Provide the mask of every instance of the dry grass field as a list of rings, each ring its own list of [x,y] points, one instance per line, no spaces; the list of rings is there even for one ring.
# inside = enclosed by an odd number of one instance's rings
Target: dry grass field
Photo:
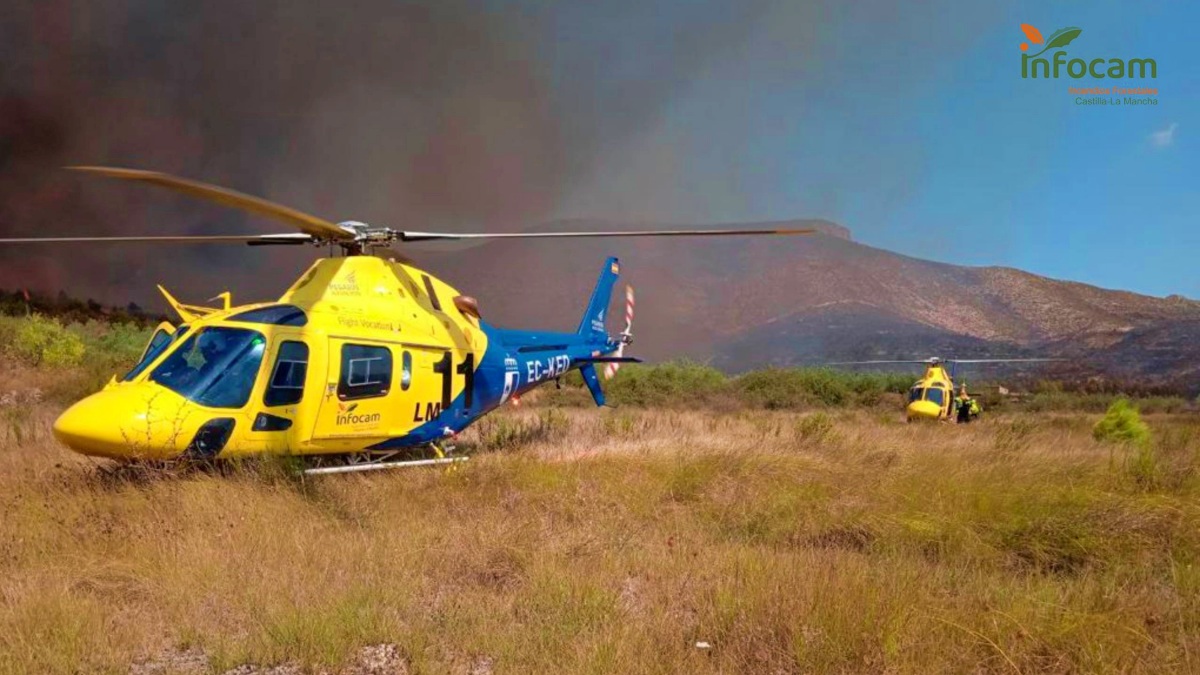
[[[53,405],[5,413],[0,449],[0,673],[327,672],[334,673],[893,672],[1200,672],[1200,505],[1197,475],[1200,428],[1188,414],[1149,416],[1154,450],[1142,453],[1092,440],[1093,414],[1002,415],[968,427],[900,425],[898,413],[863,410],[817,413],[565,409],[529,407],[485,419],[463,442],[476,456],[458,470],[420,469],[300,480],[279,462],[227,474],[111,472],[59,448],[47,433]]]

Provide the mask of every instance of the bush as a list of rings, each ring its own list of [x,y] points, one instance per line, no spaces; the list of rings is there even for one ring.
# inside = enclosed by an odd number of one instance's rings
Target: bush
[[[624,365],[607,385],[607,398],[611,403],[644,406],[686,406],[715,401],[728,390],[728,381],[722,372],[710,366],[688,361],[677,361],[650,366]]]
[[[100,360],[123,367],[132,366],[144,351],[151,335],[152,330],[138,326],[132,323],[106,323],[95,321],[89,321],[83,324],[73,324],[67,328],[83,340],[89,360]]]
[[[902,374],[862,373],[843,372],[826,368],[801,368],[781,369],[772,368],[745,373],[736,379],[733,385],[739,396],[748,405],[770,409],[794,409],[815,406],[837,407],[855,405],[871,406],[882,402],[884,394],[905,392],[912,382],[912,376]]]
[[[77,365],[82,361],[85,351],[84,342],[79,336],[69,331],[58,320],[38,315],[32,315],[19,322],[12,337],[11,349],[16,356],[29,365],[38,366],[64,367]]]
[[[1093,436],[1097,441],[1128,444],[1143,447],[1150,442],[1150,432],[1148,426],[1143,422],[1137,409],[1130,404],[1128,400],[1122,398],[1115,401],[1111,404],[1103,418],[1093,428]]]
[[[1023,401],[1022,408],[1030,412],[1068,411],[1073,412],[1104,412],[1113,402],[1113,394],[1086,392],[1045,391],[1033,394]],[[1138,409],[1144,413],[1170,413],[1181,412],[1187,408],[1187,401],[1179,396],[1144,396],[1136,398]]]
[[[742,398],[752,405],[769,409],[794,409],[818,404],[832,406],[842,405],[848,401],[851,391],[846,381],[849,376],[825,369],[816,370],[800,369],[772,369],[748,372],[737,379],[735,385]]]

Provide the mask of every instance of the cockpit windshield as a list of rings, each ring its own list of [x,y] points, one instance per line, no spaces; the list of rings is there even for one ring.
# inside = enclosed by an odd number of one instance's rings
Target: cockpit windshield
[[[938,388],[932,387],[927,389],[926,396],[926,400],[933,402],[940,406],[944,404],[945,398],[944,400],[945,390]]]
[[[265,339],[261,333],[246,329],[223,327],[202,328],[192,335],[160,364],[151,374],[150,380],[170,389],[196,403],[215,408],[242,408],[248,400],[259,370],[265,348]]]
[[[925,390],[924,388],[917,386],[910,389],[908,401],[911,403],[913,402],[922,400]]]
[[[188,333],[188,325],[182,325],[172,334],[161,328],[153,334],[141,359],[122,379],[123,382],[129,382],[140,376],[145,369],[166,351],[168,347]]]

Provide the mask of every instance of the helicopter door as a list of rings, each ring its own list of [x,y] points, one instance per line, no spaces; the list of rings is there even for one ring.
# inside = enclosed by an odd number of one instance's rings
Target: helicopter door
[[[400,346],[368,340],[331,338],[329,343],[328,368],[313,434],[314,439],[336,440],[343,439],[351,440],[387,437],[399,414],[395,392],[401,388],[399,373],[402,359]]]
[[[301,408],[305,403],[306,395],[315,401],[319,392],[314,389],[319,378],[309,378],[309,368],[310,350],[308,344],[298,336],[276,336],[270,352],[261,399],[262,407],[256,413],[244,442],[262,452],[286,453],[296,446],[294,440],[299,434],[297,425]]]

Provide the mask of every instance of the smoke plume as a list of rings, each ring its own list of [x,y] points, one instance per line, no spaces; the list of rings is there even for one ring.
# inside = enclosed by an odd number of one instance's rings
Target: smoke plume
[[[165,3],[152,0],[18,0],[1,12],[0,36],[0,233],[7,236],[258,233],[279,229],[235,212],[145,188],[63,172],[63,164],[102,164],[159,170],[233,187],[336,220],[355,219],[406,229],[523,228],[559,215],[562,202],[594,168],[596,155],[619,145],[657,118],[693,75],[745,40],[758,11],[751,4],[692,14],[663,33],[660,17],[640,3],[563,6],[430,0],[411,2],[243,2]],[[158,280],[196,300],[226,288],[260,299],[278,294],[313,257],[311,251],[232,247],[66,246],[0,249],[0,288],[29,287],[116,302],[148,300]],[[643,49],[617,53],[611,45],[618,35],[642,32]]]

